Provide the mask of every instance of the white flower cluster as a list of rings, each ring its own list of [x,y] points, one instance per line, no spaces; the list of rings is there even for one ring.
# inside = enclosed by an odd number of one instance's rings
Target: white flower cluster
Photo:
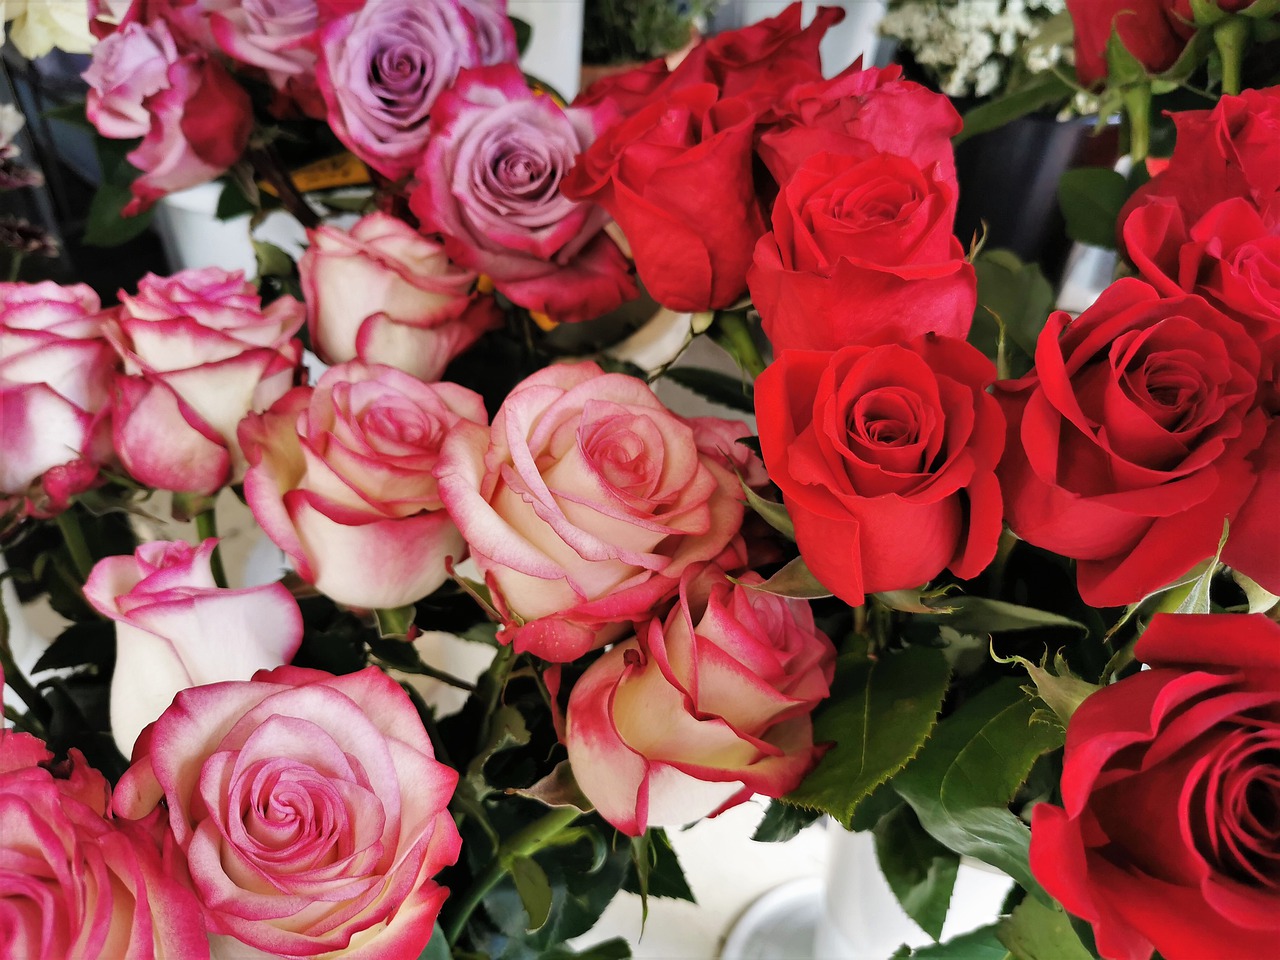
[[[889,9],[880,26],[881,34],[898,39],[920,65],[937,77],[942,92],[950,96],[984,96],[997,92],[1005,81],[1010,63],[1046,20],[1065,9],[1065,0],[890,0]],[[1033,46],[1026,51],[1026,65],[1034,73],[1070,61],[1071,49],[1055,44],[1047,46]]]

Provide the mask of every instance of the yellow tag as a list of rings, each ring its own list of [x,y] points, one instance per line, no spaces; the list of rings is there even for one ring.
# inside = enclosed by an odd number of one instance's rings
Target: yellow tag
[[[530,316],[537,326],[545,332],[550,332],[560,324],[544,313],[534,311],[530,311]]]
[[[493,293],[495,289],[495,285],[491,277],[484,274],[480,274],[477,279],[477,285],[476,289],[479,294],[484,295]]]
[[[313,162],[291,172],[291,177],[296,188],[302,193],[342,187],[364,185],[371,182],[368,170],[362,162],[349,151]],[[278,192],[268,183],[262,182],[258,184],[262,191],[276,197]]]

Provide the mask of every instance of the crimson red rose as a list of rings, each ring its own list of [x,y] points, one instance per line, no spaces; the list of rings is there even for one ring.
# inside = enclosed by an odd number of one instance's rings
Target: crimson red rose
[[[865,593],[918,587],[948,567],[962,579],[977,575],[993,557],[1002,525],[1001,493],[993,472],[1003,445],[1004,422],[997,404],[985,391],[995,378],[994,365],[963,340],[927,335],[899,344],[847,347],[836,352],[786,351],[756,381],[756,407],[762,451],[769,473],[782,492],[795,528],[798,547],[810,570],[830,590],[851,605],[861,605]]]
[[[1088,696],[1072,717],[1067,730],[1061,807],[1042,803],[1033,808],[1030,866],[1039,881],[1070,911],[1092,922],[1100,955],[1119,960],[1147,960],[1156,949],[1166,960],[1273,957],[1280,939],[1280,835],[1276,828],[1276,811],[1280,806],[1280,627],[1263,616],[1158,614],[1137,644],[1136,656],[1152,667]]]
[[[926,171],[936,166],[936,176],[948,181],[954,181],[954,154],[950,139],[961,131],[962,120],[948,98],[902,78],[900,66],[863,69],[859,60],[835,78],[797,85],[786,92],[779,103],[761,117],[757,151],[778,184],[785,184],[809,156],[823,152],[863,156],[870,150],[907,158]]]
[[[629,115],[641,109],[650,102],[654,93],[669,76],[670,72],[664,59],[658,58],[633,68],[602,77],[580,92],[573,102],[574,107],[593,107],[608,102],[614,105],[621,115]]]
[[[999,473],[1008,502],[1007,521],[1015,533],[1030,542],[1076,560],[1080,595],[1092,606],[1122,605],[1140,600],[1214,554],[1226,519],[1232,523],[1223,559],[1263,584],[1280,585],[1280,562],[1261,525],[1275,531],[1274,509],[1240,509],[1250,495],[1275,485],[1271,479],[1256,487],[1260,474],[1275,475],[1277,436],[1264,444],[1269,420],[1256,401],[1261,354],[1246,329],[1196,296],[1163,297],[1152,286],[1133,278],[1115,282],[1076,321],[1063,311],[1052,314],[1038,340],[1035,371],[1020,380],[997,385],[997,395],[1009,420],[1009,439]]]
[[[571,199],[591,201],[606,209],[626,235],[639,275],[650,295],[664,306],[677,310],[700,311],[729,306],[744,294],[753,245],[765,230],[753,183],[751,146],[755,118],[744,101],[719,101],[716,86],[701,84],[676,92],[613,127],[593,143],[561,183],[562,193]]]
[[[833,350],[854,343],[890,343],[929,332],[962,338],[968,333],[976,301],[976,277],[952,231],[956,194],[954,183],[939,179],[905,158],[872,153],[855,162],[848,157],[822,153],[807,160],[781,191],[772,211],[773,230],[758,241],[748,279],[752,298],[761,315],[765,331],[776,350],[795,349]]]

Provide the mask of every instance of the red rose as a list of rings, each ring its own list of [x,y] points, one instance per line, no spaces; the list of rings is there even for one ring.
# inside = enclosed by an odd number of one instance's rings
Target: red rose
[[[762,451],[769,473],[782,492],[795,527],[798,547],[810,570],[829,589],[851,605],[861,605],[865,593],[917,587],[947,568],[964,579],[978,574],[993,557],[1002,524],[1001,494],[993,472],[1003,445],[1004,423],[997,404],[985,391],[995,378],[994,365],[962,340],[927,335],[899,344],[847,347],[836,352],[786,351],[756,381],[756,407]]]
[[[1077,710],[1068,725],[1060,807],[1042,803],[1033,808],[1030,865],[1038,880],[1070,911],[1092,922],[1100,955],[1121,960],[1146,960],[1155,949],[1167,960],[1272,957],[1280,940],[1280,841],[1275,819],[1280,803],[1280,627],[1263,616],[1158,614],[1137,644],[1136,656],[1153,667],[1090,695]]]
[[[755,117],[743,101],[717,101],[718,91],[712,84],[700,84],[676,92],[613,127],[591,145],[561,183],[562,194],[570,199],[591,201],[605,208],[625,233],[641,279],[650,295],[664,306],[677,310],[699,311],[729,306],[742,296],[746,288],[745,276],[755,242],[765,231],[753,181],[751,148]]]
[[[628,115],[641,109],[650,102],[655,91],[671,75],[664,59],[658,58],[634,68],[602,77],[580,92],[573,102],[573,107],[593,107],[609,101],[623,115]]]
[[[936,176],[951,182],[954,178],[954,155],[950,139],[961,131],[962,121],[949,99],[913,82],[901,80],[901,67],[862,69],[860,60],[834,79],[797,85],[785,93],[780,102],[762,117],[757,151],[779,185],[788,183],[793,173],[812,155],[824,152],[862,156],[870,150],[908,158],[925,171],[936,167]]]
[[[834,350],[853,343],[891,343],[929,332],[963,338],[969,330],[977,296],[974,272],[952,232],[956,193],[954,184],[925,172],[909,159],[871,152],[855,162],[849,157],[823,153],[809,159],[786,184],[773,207],[773,230],[758,241],[748,279],[752,297],[775,349]]]
[[[1246,329],[1196,296],[1165,297],[1141,280],[1123,279],[1112,285],[1075,322],[1063,311],[1052,314],[1038,340],[1035,370],[1021,380],[999,384],[996,392],[1009,420],[1009,439],[999,473],[1008,501],[1007,521],[1015,533],[1032,543],[1076,560],[1080,595],[1093,606],[1121,605],[1140,600],[1214,554],[1226,518],[1232,531],[1222,558],[1260,582],[1275,584],[1280,573],[1273,540],[1269,551],[1256,523],[1274,526],[1269,510],[1240,511],[1260,477],[1278,459],[1275,439],[1264,445],[1268,416],[1255,402],[1261,354]]]

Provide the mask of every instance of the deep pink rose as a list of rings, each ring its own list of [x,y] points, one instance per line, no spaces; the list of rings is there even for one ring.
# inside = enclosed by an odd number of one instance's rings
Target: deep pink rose
[[[477,64],[480,55],[469,20],[457,0],[379,0],[331,21],[322,31],[318,81],[327,108],[329,124],[342,142],[377,171],[393,181],[413,171],[419,162],[429,134],[428,119],[437,98],[452,84],[460,69]]]
[[[629,835],[638,836],[649,826],[678,826],[718,813],[758,793],[776,798],[795,788],[824,752],[814,745],[810,712],[828,693],[834,673],[835,647],[816,627],[808,604],[751,589],[762,578],[749,573],[732,586],[719,570],[719,577],[707,596],[691,596],[689,576],[681,583],[680,601],[665,618],[656,618],[638,627],[637,638],[615,646],[589,667],[573,688],[568,708],[565,740],[576,781],[604,819]]]
[[[426,230],[439,232],[452,259],[491,278],[499,291],[516,303],[560,321],[586,320],[608,312],[638,294],[626,258],[603,230],[609,218],[601,207],[568,199],[559,189],[563,177],[608,122],[608,111],[559,107],[551,97],[533,94],[517,67],[507,65],[462,71],[453,87],[436,100],[430,125],[431,135],[417,175],[418,183],[410,204]]]
[[[394,366],[427,381],[439,379],[449,361],[470,346],[482,333],[499,325],[502,319],[493,298],[475,293],[477,274],[451,263],[440,243],[427,239],[398,218],[380,212],[367,215],[346,231],[325,225],[308,232],[309,245],[298,264],[308,311],[308,326],[312,347],[326,363],[340,363],[355,359]]]
[[[98,296],[86,285],[63,287],[49,281],[36,284],[0,283],[0,467],[0,516],[14,510],[43,517],[65,509],[71,496],[90,487],[97,478],[99,465],[111,460],[109,393],[117,358],[103,336]]]
[[[249,416],[240,427],[240,438],[251,465],[245,478],[244,495],[260,526],[291,559],[301,577],[338,602],[362,608],[391,608],[411,603],[434,591],[446,578],[445,559],[461,560],[467,548],[446,511],[433,472],[447,436],[464,425],[484,432],[487,416],[480,396],[453,383],[427,384],[394,368],[352,362],[329,369],[314,387],[300,387],[287,394],[265,414]]]
[[[490,428],[464,423],[446,441],[438,470],[441,497],[459,527],[506,620],[499,639],[551,661],[566,662],[617,637],[624,621],[647,617],[659,603],[671,597],[685,568],[718,557],[738,535],[743,513],[739,483],[720,455],[700,451],[693,425],[666,409],[641,379],[604,372],[593,363],[550,366],[525,379],[508,396]]]
[[[263,70],[273,87],[292,96],[308,113],[323,117],[323,109],[315,79],[316,40],[319,23],[316,0],[199,0],[209,18],[211,31],[220,48],[237,61]]]
[[[87,84],[86,111],[89,120],[103,136],[116,139],[134,139],[146,136],[151,126],[151,116],[145,105],[148,99],[169,86],[168,70],[179,58],[177,47],[167,26],[162,22],[149,28],[133,22],[102,40],[94,47],[92,61],[83,76]]]
[[[281,582],[234,591],[216,586],[211,570],[211,557],[218,540],[208,539],[197,548],[183,542],[152,542],[141,545],[132,556],[112,556],[99,561],[84,585],[84,597],[99,614],[116,622],[116,660],[111,682],[110,713],[112,734],[122,754],[128,758],[140,731],[163,712],[180,690],[205,683],[250,678],[256,671],[288,663],[301,645],[303,626],[297,602]]]
[[[206,268],[183,271],[168,279],[149,275],[141,280],[136,295],[121,294],[121,306],[106,323],[106,334],[124,361],[124,371],[116,380],[114,406],[114,442],[120,459],[134,479],[158,489],[210,494],[243,476],[244,462],[236,437],[236,428],[247,413],[265,409],[292,387],[301,356],[301,344],[293,338],[304,320],[304,306],[289,296],[281,297],[263,310],[255,287],[240,273]]]
[[[0,729],[0,954],[12,958],[74,958],[78,960],[117,960],[122,957],[150,960],[169,957],[208,958],[209,946],[197,901],[181,879],[182,871],[163,848],[163,828],[155,815],[141,824],[108,819],[111,789],[101,774],[89,767],[77,749],[59,764],[41,741],[25,733]]]
[[[431,743],[407,694],[375,666],[339,678],[316,670],[283,667],[242,680],[185,689],[139,740],[133,765],[120,782],[115,797],[116,813],[132,819],[149,815],[164,802],[172,832],[185,857],[216,955],[234,957],[254,950],[275,957],[344,957],[348,960],[416,960],[425,946],[447,892],[432,877],[459,856],[460,837],[447,808],[459,774],[435,760]]]

